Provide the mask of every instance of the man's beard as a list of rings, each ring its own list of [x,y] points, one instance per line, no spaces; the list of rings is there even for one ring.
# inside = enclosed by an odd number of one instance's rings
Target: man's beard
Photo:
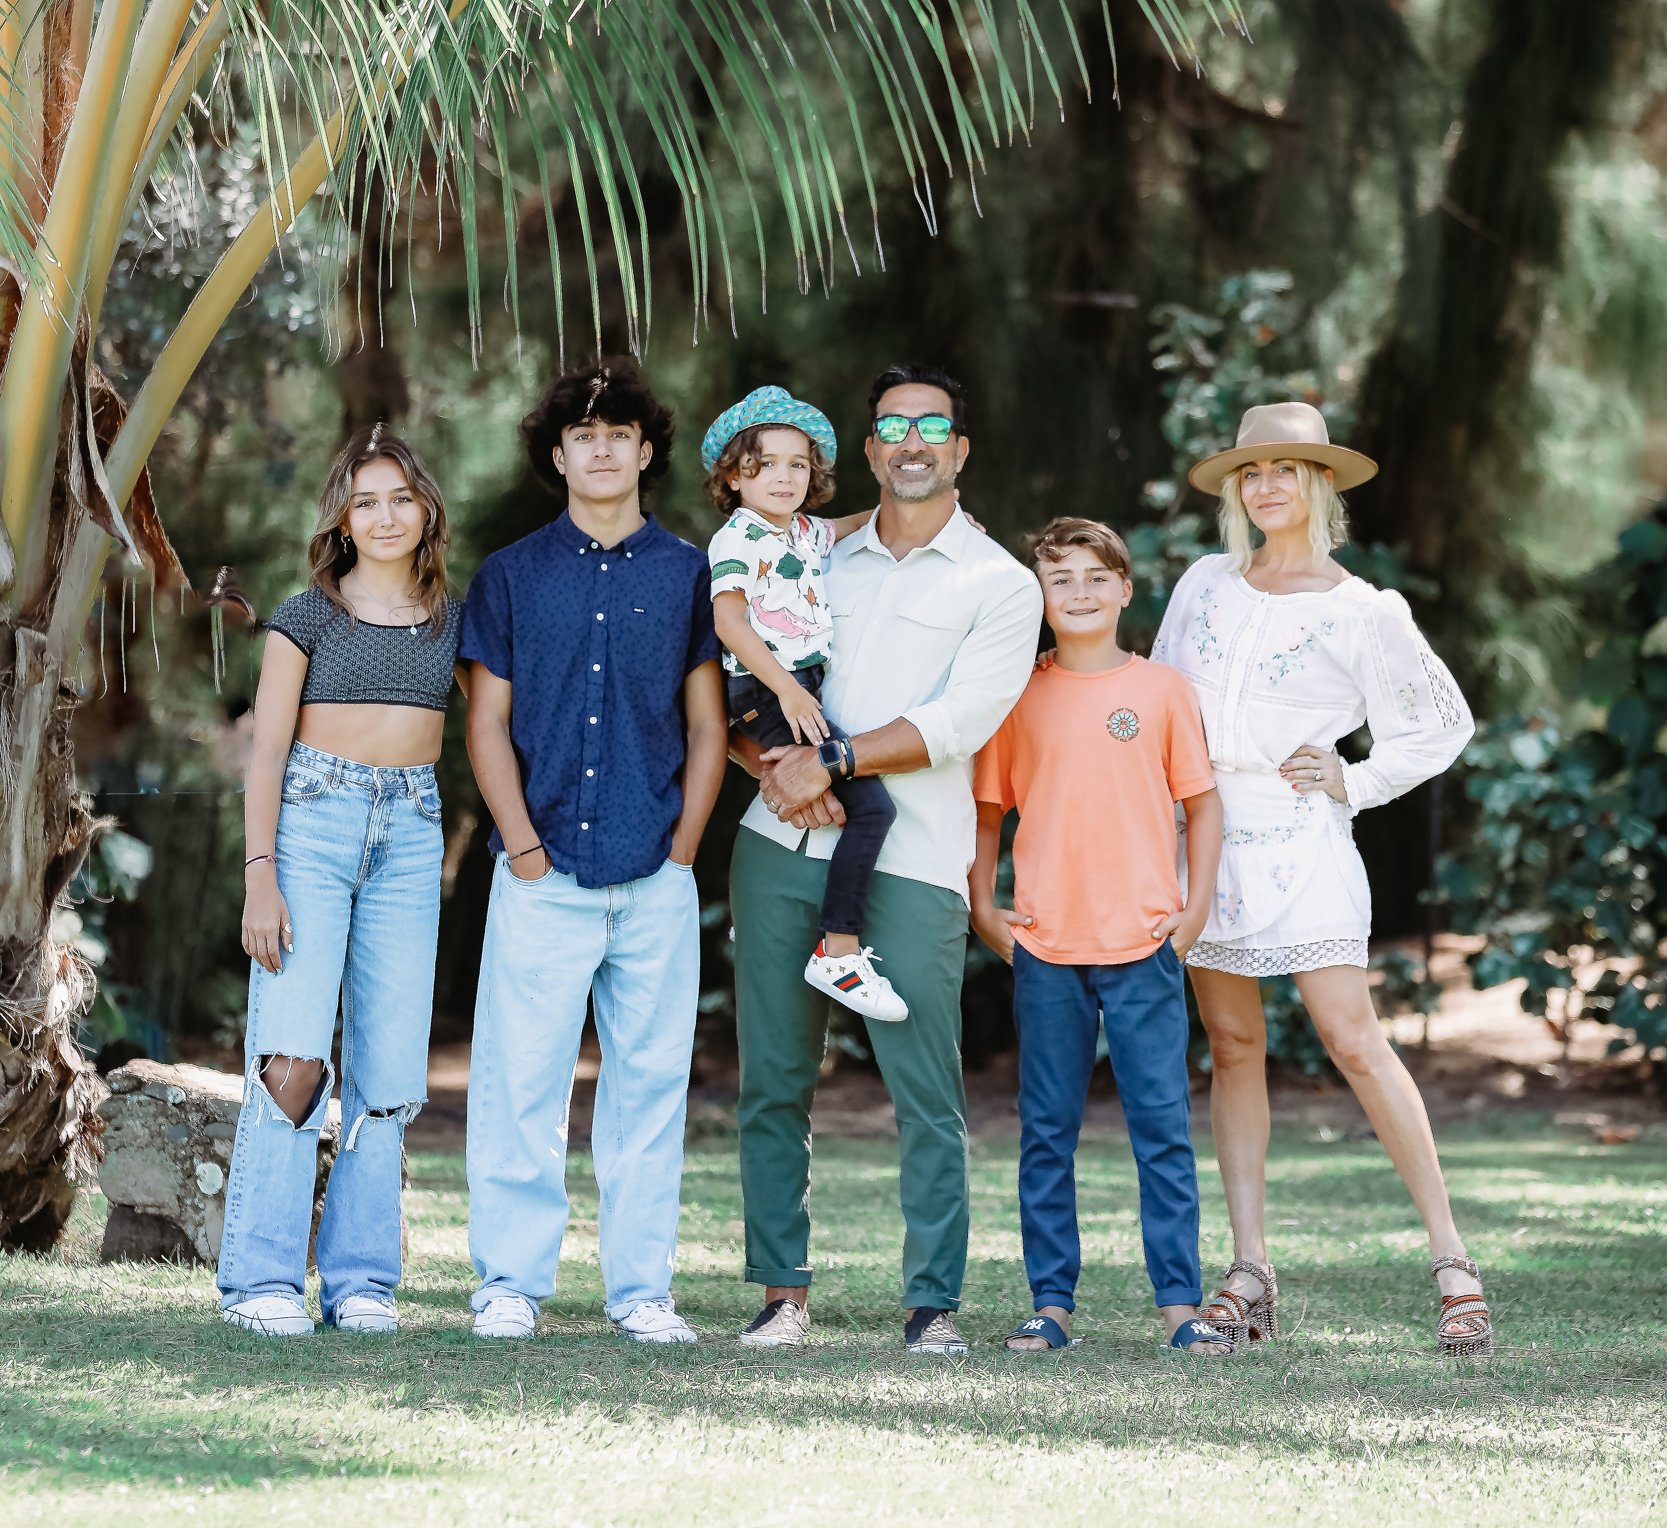
[[[938,469],[935,459],[910,458],[891,464],[887,477],[894,498],[903,502],[920,501],[936,496],[952,488],[956,479],[954,468]],[[899,475],[895,468],[908,462],[918,462],[927,460],[935,469],[930,473],[923,475]]]

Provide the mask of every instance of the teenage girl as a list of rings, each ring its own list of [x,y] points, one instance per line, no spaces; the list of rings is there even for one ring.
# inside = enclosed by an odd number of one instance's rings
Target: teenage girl
[[[228,1183],[218,1279],[224,1321],[271,1335],[301,1335],[315,1330],[303,1300],[318,1143],[335,1079],[330,1055],[340,1006],[342,1144],[329,1179],[316,1248],[324,1320],[343,1330],[390,1333],[398,1326],[393,1294],[401,1276],[402,1134],[424,1100],[443,844],[435,769],[458,646],[463,602],[449,597],[443,559],[448,537],[441,490],[410,446],[378,425],[353,437],[329,471],[310,548],[311,585],[278,607],[271,620],[256,698],[254,744],[246,781],[246,893],[241,942],[252,959],[245,1092]]]

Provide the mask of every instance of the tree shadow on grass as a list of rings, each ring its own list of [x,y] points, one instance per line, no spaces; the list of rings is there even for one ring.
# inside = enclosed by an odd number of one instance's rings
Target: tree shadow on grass
[[[578,1203],[561,1284],[536,1343],[483,1345],[468,1337],[470,1269],[462,1257],[461,1161],[414,1157],[416,1191],[447,1197],[413,1218],[446,1248],[417,1257],[401,1297],[407,1328],[391,1340],[322,1333],[310,1341],[270,1342],[218,1324],[207,1272],[135,1273],[40,1263],[36,1290],[10,1302],[0,1352],[0,1465],[77,1488],[129,1479],[165,1485],[435,1475],[458,1446],[537,1429],[563,1437],[573,1414],[620,1425],[622,1448],[645,1422],[939,1434],[985,1448],[1226,1448],[1242,1458],[1361,1458],[1365,1438],[1430,1452],[1432,1463],[1507,1467],[1529,1437],[1538,1456],[1604,1467],[1614,1433],[1654,1426],[1667,1380],[1667,1331],[1659,1317],[1663,1232],[1620,1216],[1666,1177],[1659,1149],[1585,1159],[1555,1140],[1505,1141],[1476,1133],[1447,1145],[1459,1219],[1488,1274],[1506,1348],[1494,1364],[1446,1366],[1434,1354],[1435,1297],[1410,1204],[1375,1142],[1276,1142],[1270,1199],[1280,1253],[1287,1340],[1226,1363],[1162,1355],[1141,1259],[1134,1174],[1123,1142],[1090,1152],[1081,1171],[1085,1258],[1075,1350],[1043,1358],[1002,1354],[995,1343],[1026,1308],[1011,1155],[981,1150],[974,1164],[974,1244],[961,1325],[978,1346],[963,1363],[911,1359],[900,1350],[895,1142],[844,1142],[817,1155],[815,1344],[797,1352],[753,1353],[732,1343],[760,1293],[738,1283],[740,1208],[728,1148],[702,1149],[690,1159],[678,1304],[708,1339],[698,1349],[642,1350],[605,1334],[588,1162],[575,1160],[569,1177]],[[1205,1173],[1206,1256],[1224,1252],[1225,1219]]]

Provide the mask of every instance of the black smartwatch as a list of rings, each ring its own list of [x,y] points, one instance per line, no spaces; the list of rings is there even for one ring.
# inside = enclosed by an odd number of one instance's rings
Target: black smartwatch
[[[836,738],[831,737],[822,741],[817,748],[817,758],[833,780],[847,778],[846,752],[840,740]]]

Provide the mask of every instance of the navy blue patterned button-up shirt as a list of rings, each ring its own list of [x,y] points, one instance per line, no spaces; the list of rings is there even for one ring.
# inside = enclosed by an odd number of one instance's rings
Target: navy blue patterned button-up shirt
[[[613,548],[602,548],[566,515],[484,560],[469,590],[461,647],[462,659],[479,663],[513,685],[511,729],[530,819],[555,868],[591,889],[649,876],[665,862],[682,802],[680,781],[687,741],[682,691],[687,674],[721,654],[713,623],[706,555],[648,518],[644,526]],[[495,827],[490,844],[495,853],[504,847]]]

